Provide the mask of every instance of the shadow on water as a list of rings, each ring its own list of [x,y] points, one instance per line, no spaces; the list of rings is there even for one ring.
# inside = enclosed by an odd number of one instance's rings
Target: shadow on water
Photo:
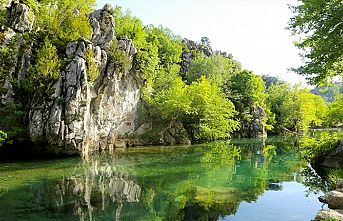
[[[217,220],[223,216],[236,213],[241,202],[255,203],[265,191],[283,191],[283,182],[294,182],[301,184],[306,178],[299,173],[307,166],[304,162],[300,160],[296,144],[293,140],[235,140],[231,143],[225,142],[216,142],[192,146],[185,146],[162,148],[134,148],[112,154],[104,153],[89,156],[83,160],[69,159],[60,159],[37,168],[28,167],[28,164],[17,164],[16,169],[4,170],[8,164],[0,164],[0,220]],[[18,171],[35,174],[32,178],[18,175]],[[13,183],[9,179],[19,181]]]

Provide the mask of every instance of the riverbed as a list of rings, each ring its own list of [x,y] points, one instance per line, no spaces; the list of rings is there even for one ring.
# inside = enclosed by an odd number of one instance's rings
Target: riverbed
[[[322,205],[317,198],[322,192],[309,190],[309,184],[312,179],[309,166],[301,159],[296,139],[281,137],[273,137],[265,140],[248,139],[214,142],[185,146],[161,147],[140,147],[116,150],[112,153],[104,152],[88,156],[49,160],[0,163],[0,220],[8,221],[23,220],[126,220],[234,220],[260,220],[297,221],[311,220]]]

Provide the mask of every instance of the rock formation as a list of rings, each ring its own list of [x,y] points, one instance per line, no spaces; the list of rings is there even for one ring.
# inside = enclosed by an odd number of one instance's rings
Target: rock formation
[[[57,151],[68,152],[82,152],[126,146],[125,136],[136,130],[135,119],[140,97],[139,91],[142,80],[135,70],[119,68],[109,57],[109,48],[112,42],[116,37],[114,31],[115,24],[110,5],[105,5],[103,9],[97,10],[89,15],[94,32],[91,41],[82,38],[77,41],[71,42],[66,46],[66,57],[72,60],[55,84],[51,87],[54,92],[45,102],[37,101],[29,114],[29,135],[33,141],[47,141],[49,145],[57,146]],[[100,73],[94,82],[90,82],[87,74],[89,70],[85,55],[87,50],[91,50]],[[129,60],[138,52],[128,37],[120,37],[118,41],[118,48],[127,54]]]
[[[318,212],[314,220],[317,221],[326,220],[330,219],[331,220],[343,220],[343,179],[339,180],[338,179],[336,186],[336,190],[331,191],[323,196],[319,197],[319,201],[323,203],[328,204],[329,209],[321,210]]]
[[[7,22],[8,26],[12,27],[15,31],[20,32],[31,31],[34,23],[35,17],[34,13],[30,9],[28,6],[18,1],[11,1],[11,2],[7,9]]]
[[[341,141],[337,148],[333,151],[327,156],[326,156],[324,161],[323,164],[325,166],[335,168],[342,168],[343,166],[343,140],[341,140]]]

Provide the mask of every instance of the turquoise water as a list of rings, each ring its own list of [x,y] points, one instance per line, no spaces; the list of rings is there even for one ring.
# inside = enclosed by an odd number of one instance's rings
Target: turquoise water
[[[264,141],[254,140],[235,140],[231,142],[218,142],[189,146],[132,148],[111,153],[102,153],[83,158],[71,158],[58,160],[11,163],[0,163],[0,220],[118,220],[276,220],[280,221],[311,220],[322,206],[317,199],[318,195],[307,190],[306,183],[312,178],[301,172],[308,167],[300,158],[296,142],[290,139],[275,138]]]

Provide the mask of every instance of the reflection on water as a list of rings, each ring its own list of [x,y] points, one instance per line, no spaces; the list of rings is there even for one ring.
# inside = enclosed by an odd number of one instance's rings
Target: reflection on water
[[[297,148],[292,140],[285,140],[276,139],[267,141],[249,140],[240,140],[231,144],[227,142],[218,142],[187,147],[141,148],[135,148],[117,152],[113,154],[103,153],[90,156],[80,161],[63,160],[57,161],[50,165],[41,165],[44,172],[30,179],[25,176],[20,176],[20,171],[36,174],[38,165],[34,168],[28,166],[24,163],[16,164],[15,168],[8,170],[12,166],[7,164],[0,164],[0,177],[4,177],[0,182],[0,220],[186,220],[232,220],[238,220],[258,207],[260,211],[253,216],[257,220],[276,220],[294,220],[286,217],[297,217],[301,220],[310,220],[320,207],[315,195],[311,197],[305,193],[306,189],[302,183],[311,178],[299,173],[307,166],[299,158]],[[273,205],[281,200],[294,202],[300,210],[290,211],[285,203],[283,218],[273,212]],[[56,165],[61,165],[62,169],[56,174]],[[311,206],[299,203],[311,201]],[[6,177],[19,182],[9,182]],[[278,192],[275,196],[267,193]],[[262,201],[267,195],[268,202]],[[306,211],[301,212],[302,205]]]

